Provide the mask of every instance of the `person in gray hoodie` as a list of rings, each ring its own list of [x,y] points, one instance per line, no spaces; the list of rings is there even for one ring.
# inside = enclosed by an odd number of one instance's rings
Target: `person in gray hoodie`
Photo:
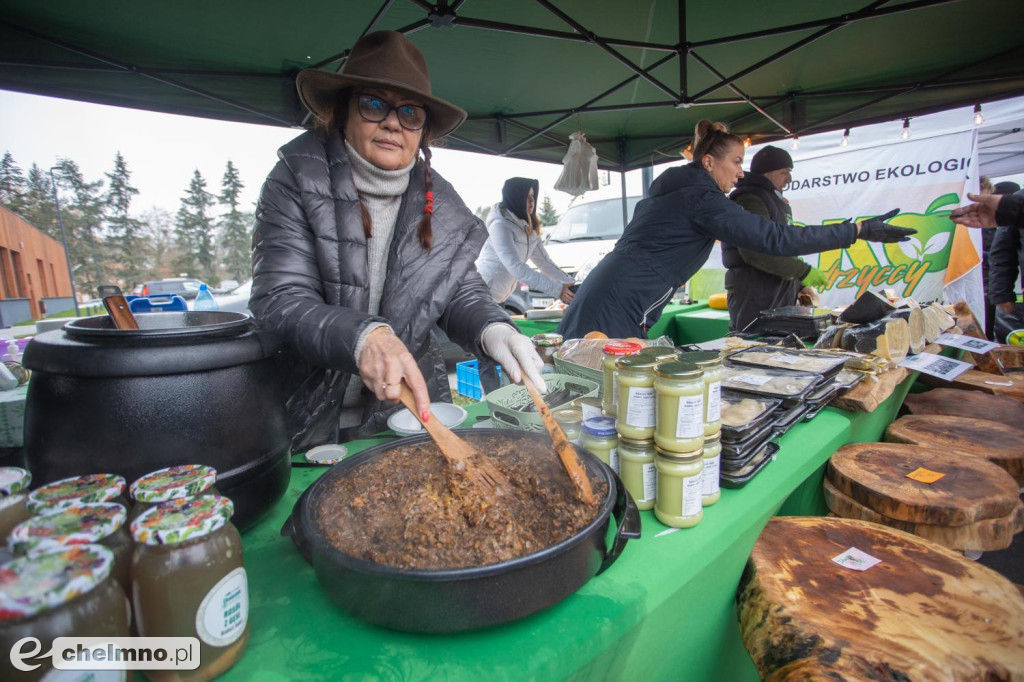
[[[560,270],[547,254],[540,236],[540,222],[536,212],[539,183],[534,179],[514,177],[504,183],[501,202],[494,205],[487,216],[488,237],[476,261],[476,267],[488,287],[495,302],[501,304],[514,292],[517,282],[525,282],[530,288],[567,303],[571,302],[573,278]],[[539,272],[528,265],[527,260],[538,266]]]
[[[857,239],[880,242],[904,241],[917,231],[886,224],[899,210],[854,223],[797,227],[773,221],[749,212],[725,196],[743,176],[743,139],[728,132],[723,123],[700,120],[695,129],[692,164],[667,170],[651,185],[649,197],[640,202],[621,239],[583,282],[557,330],[566,338],[579,338],[591,331],[600,331],[613,338],[645,337],[677,289],[705,263],[716,239],[743,249],[774,255],[791,256],[849,247]]]

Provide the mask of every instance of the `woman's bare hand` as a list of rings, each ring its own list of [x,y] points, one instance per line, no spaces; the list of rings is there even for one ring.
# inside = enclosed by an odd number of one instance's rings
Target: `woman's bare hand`
[[[570,288],[574,285],[571,283],[563,284],[561,292],[559,298],[563,303],[569,304],[572,300],[575,294]]]
[[[374,393],[378,400],[387,401],[394,403],[398,402],[401,394],[401,381],[405,381],[412,393],[421,418],[425,421],[429,418],[429,409],[430,399],[424,379],[414,358],[405,345],[391,330],[385,327],[381,327],[369,333],[361,351],[358,364],[360,375],[365,385]]]

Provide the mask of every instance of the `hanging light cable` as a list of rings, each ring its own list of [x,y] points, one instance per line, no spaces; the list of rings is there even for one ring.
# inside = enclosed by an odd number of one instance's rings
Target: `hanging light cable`
[[[794,151],[799,149],[799,135],[794,135],[792,140],[791,147]]]
[[[848,147],[849,144],[850,130],[849,128],[845,129],[845,130],[842,138],[840,144],[841,147]]]
[[[902,140],[909,140],[911,137],[910,122],[910,118],[903,118],[903,128],[899,138]]]
[[[982,108],[980,102],[974,106],[974,110],[973,121],[974,125],[981,125],[985,119],[982,113]]]

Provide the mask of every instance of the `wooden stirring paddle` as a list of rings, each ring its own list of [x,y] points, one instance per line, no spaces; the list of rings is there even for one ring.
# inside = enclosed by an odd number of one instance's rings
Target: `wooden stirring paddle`
[[[139,326],[120,288],[114,285],[102,285],[98,287],[99,295],[116,329],[138,330]]]
[[[570,478],[573,482],[581,499],[588,504],[592,504],[595,500],[589,478],[575,450],[562,429],[558,424],[537,388],[524,372],[523,381],[554,443],[555,448]]]
[[[481,454],[467,442],[455,434],[431,412],[429,421],[424,422],[416,408],[415,400],[407,384],[403,381],[401,385],[401,401],[421,424],[455,470],[464,474],[468,480],[476,485],[483,491],[493,496],[507,495],[511,490],[511,485],[507,478],[495,465],[492,460]]]

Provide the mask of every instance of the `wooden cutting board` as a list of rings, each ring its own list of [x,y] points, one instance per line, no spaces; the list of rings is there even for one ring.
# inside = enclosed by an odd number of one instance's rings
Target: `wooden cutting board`
[[[885,440],[891,442],[933,446],[940,449],[952,450],[983,457],[1009,472],[1020,486],[1024,486],[1024,441],[1018,428],[998,422],[965,417],[922,415],[912,415],[898,418],[886,429]]]
[[[987,519],[959,526],[951,526],[906,522],[889,518],[859,503],[841,492],[826,479],[823,483],[824,498],[830,510],[839,517],[857,519],[881,524],[919,536],[953,550],[995,551],[1005,549],[1012,544],[1014,534],[1024,529],[1024,503],[1018,500],[1013,511],[1005,517]]]
[[[1009,680],[1024,676],[1024,597],[1009,580],[930,541],[881,525],[850,519],[815,517],[778,517],[771,519],[755,545],[740,584],[738,607],[742,639],[763,680],[830,679],[863,680]],[[864,572],[839,566],[830,560],[854,547],[882,561]]]
[[[996,375],[972,369],[964,372],[951,382],[926,375],[920,375],[920,380],[927,385],[939,387],[950,387],[969,390],[975,390],[994,395],[1007,397],[1024,402],[1024,372],[1012,372],[1005,375]]]
[[[960,526],[986,519],[1004,517],[1011,513],[1019,501],[1019,487],[1014,479],[1001,468],[981,458],[939,450],[933,447],[892,443],[858,443],[844,446],[832,455],[827,466],[826,477],[835,488],[858,503],[886,517],[900,521],[948,526]],[[921,468],[945,475],[930,484],[909,478],[907,474]]]
[[[986,394],[979,391],[972,391],[949,388],[937,388],[926,392],[907,395],[903,405],[914,415],[947,415],[990,420],[995,421],[1024,430],[1024,404],[1009,398]]]

